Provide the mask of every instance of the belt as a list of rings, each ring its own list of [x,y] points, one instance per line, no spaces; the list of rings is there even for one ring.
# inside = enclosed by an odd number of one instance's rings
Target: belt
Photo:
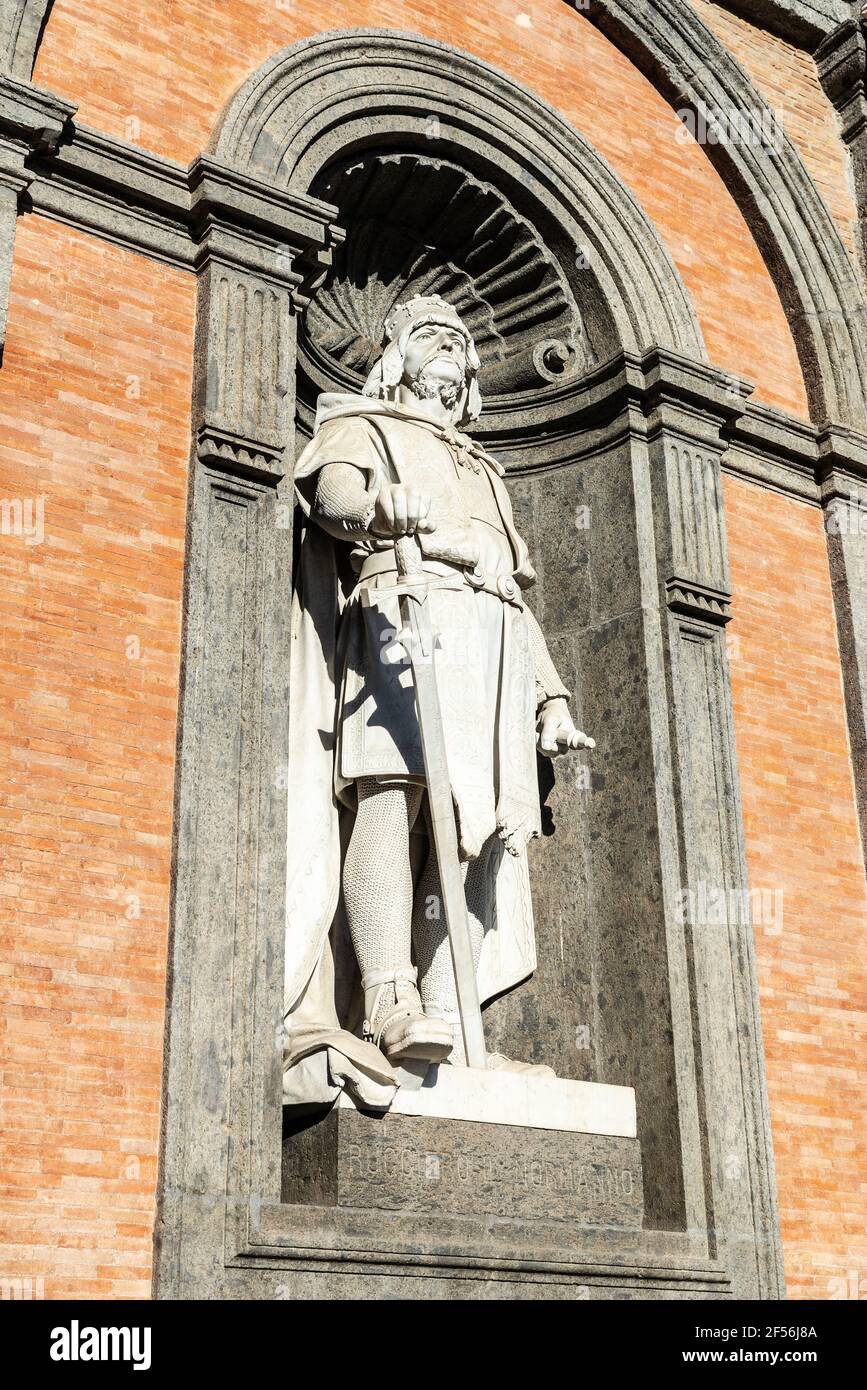
[[[520,589],[512,575],[495,575],[484,571],[477,565],[470,569],[460,569],[442,562],[425,559],[424,570],[436,576],[460,577],[467,586],[479,592],[486,592],[519,609],[523,609],[524,603]],[[358,576],[359,585],[378,574],[397,574],[393,548],[369,554],[365,559]]]

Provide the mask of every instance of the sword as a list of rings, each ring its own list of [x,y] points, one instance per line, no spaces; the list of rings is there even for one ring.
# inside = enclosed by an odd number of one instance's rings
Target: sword
[[[423,571],[421,551],[414,536],[406,536],[395,540],[397,573],[401,583],[400,610],[412,672],[431,819],[464,1043],[468,1067],[487,1070],[487,1056],[470,935],[467,906],[459,858],[456,824],[435,666],[436,637],[431,621],[428,599],[428,581]]]

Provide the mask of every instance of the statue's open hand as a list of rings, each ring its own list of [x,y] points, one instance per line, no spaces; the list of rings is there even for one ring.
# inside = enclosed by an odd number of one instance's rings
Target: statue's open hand
[[[419,532],[430,533],[436,528],[429,516],[431,502],[429,496],[401,485],[385,485],[377,495],[371,528],[377,535],[397,538]]]
[[[540,710],[537,723],[537,747],[542,754],[552,758],[580,748],[595,749],[595,740],[587,736],[575,727],[565,700],[561,698],[547,700]]]

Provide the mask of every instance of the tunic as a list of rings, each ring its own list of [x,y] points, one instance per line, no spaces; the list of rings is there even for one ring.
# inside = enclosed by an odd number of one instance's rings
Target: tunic
[[[543,698],[566,693],[551,665],[537,626],[525,610],[519,583],[527,578],[526,548],[514,529],[508,497],[497,466],[481,449],[470,453],[451,433],[401,413],[387,420],[385,441],[377,415],[343,415],[323,425],[298,466],[305,477],[314,477],[330,463],[352,464],[365,479],[369,502],[386,482],[400,482],[430,496],[435,532],[419,536],[430,581],[430,617],[438,639],[435,665],[462,855],[475,858],[491,835],[498,833],[512,853],[541,831],[535,755],[535,725],[539,694],[532,636],[547,658]],[[356,526],[347,537],[356,582],[342,617],[336,676],[339,689],[334,789],[345,805],[354,806],[355,782],[361,778],[423,780],[423,759],[410,667],[399,639],[401,624],[393,545]],[[474,574],[484,576],[485,589],[467,582],[467,556],[478,554]],[[493,591],[498,580],[511,601]],[[318,515],[316,492],[312,516]]]

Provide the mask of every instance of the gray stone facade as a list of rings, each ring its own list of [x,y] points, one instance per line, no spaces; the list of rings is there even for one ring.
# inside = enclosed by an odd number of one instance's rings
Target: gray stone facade
[[[790,42],[811,50],[830,32],[850,16],[854,9],[861,8],[850,0],[722,0],[723,6]]]

